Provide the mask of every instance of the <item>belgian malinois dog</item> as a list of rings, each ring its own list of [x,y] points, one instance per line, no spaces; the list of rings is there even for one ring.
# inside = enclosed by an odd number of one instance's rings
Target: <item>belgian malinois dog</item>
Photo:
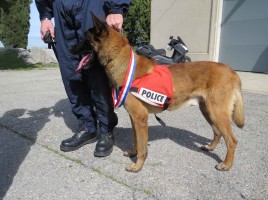
[[[241,90],[241,82],[236,72],[226,65],[221,63],[203,61],[195,62],[174,64],[166,67],[171,75],[173,95],[173,99],[166,110],[172,111],[186,105],[190,101],[194,99],[198,101],[199,107],[206,120],[211,126],[215,137],[209,145],[204,145],[200,148],[207,151],[214,150],[223,135],[227,148],[227,153],[224,161],[217,165],[216,169],[224,171],[229,169],[233,164],[235,149],[237,144],[237,140],[232,132],[231,125],[232,120],[241,129],[244,125],[244,119],[243,100]],[[131,47],[126,37],[109,27],[100,19],[92,15],[94,27],[85,32],[85,39],[74,45],[71,50],[73,54],[78,54],[88,52],[94,53],[99,61],[104,67],[107,74],[114,88],[119,88],[123,86],[128,67],[128,64],[131,57]],[[134,145],[131,149],[124,152],[125,156],[132,157],[137,156],[136,163],[129,164],[126,168],[127,171],[136,172],[142,169],[144,163],[147,156],[148,128],[148,113],[159,113],[163,111],[162,107],[155,106],[142,101],[129,92],[125,98],[124,106],[130,117],[134,141]],[[133,80],[140,78],[153,72],[156,64],[154,60],[149,59],[143,56],[134,54],[136,61],[136,67]]]

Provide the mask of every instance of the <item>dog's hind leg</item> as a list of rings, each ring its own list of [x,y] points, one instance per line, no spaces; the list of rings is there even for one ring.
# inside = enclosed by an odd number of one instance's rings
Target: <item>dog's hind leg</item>
[[[216,169],[223,171],[229,170],[229,169],[233,164],[234,155],[237,142],[237,141],[232,131],[231,126],[231,109],[224,103],[229,101],[225,98],[222,98],[222,101],[218,101],[221,105],[215,103],[206,103],[207,107],[207,110],[211,120],[213,129],[216,130],[213,134],[223,136],[224,139],[226,144],[227,149],[227,153],[224,161],[216,166]],[[218,142],[219,138],[217,136],[212,142],[209,148],[213,148],[213,144],[214,146]]]
[[[199,103],[199,107],[201,112],[207,121],[211,126],[214,134],[214,138],[210,144],[208,145],[203,145],[200,147],[202,150],[209,151],[213,151],[215,149],[221,138],[221,134],[213,124],[212,120],[211,119],[208,110],[207,112],[207,108],[204,101],[202,101]]]
[[[133,148],[125,151],[124,154],[124,156],[131,157],[133,157],[137,155],[137,139],[135,127],[133,121],[131,117],[130,118],[132,126],[133,143]]]
[[[217,129],[217,128],[212,125],[213,133],[214,133],[214,137],[210,144],[209,145],[205,144],[207,145],[203,145],[200,147],[202,150],[209,151],[213,151],[215,149],[221,138],[221,135]]]
[[[234,135],[231,129],[231,126],[230,119],[226,119],[225,124],[224,122],[220,123],[218,123],[218,128],[219,130],[222,134],[226,144],[227,149],[227,153],[224,161],[216,166],[216,169],[223,171],[229,170],[229,169],[233,164],[235,149],[237,144],[237,140]]]

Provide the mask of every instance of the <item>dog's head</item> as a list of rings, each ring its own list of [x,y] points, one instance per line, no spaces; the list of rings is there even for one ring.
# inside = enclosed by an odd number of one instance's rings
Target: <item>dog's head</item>
[[[109,33],[107,25],[98,18],[91,12],[92,19],[93,21],[94,27],[87,30],[84,34],[84,39],[72,47],[71,52],[71,53],[75,54],[79,54],[92,51],[96,53],[98,53],[100,44],[102,39],[108,36]]]
[[[108,26],[108,25],[97,17],[92,13],[91,14],[94,26],[86,31],[84,34],[84,39],[72,47],[71,52],[71,53],[76,54],[88,53],[88,52],[96,54],[97,59],[101,62],[104,66],[107,65],[108,60],[111,60],[110,57],[114,58],[112,57],[116,56],[114,54],[119,52],[124,45],[129,43],[128,42],[127,40],[124,36]]]

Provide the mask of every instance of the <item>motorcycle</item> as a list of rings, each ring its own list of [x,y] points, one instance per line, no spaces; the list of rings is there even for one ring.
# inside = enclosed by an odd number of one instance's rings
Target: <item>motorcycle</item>
[[[156,60],[158,64],[170,65],[172,65],[170,64],[191,62],[191,58],[185,54],[188,53],[188,49],[185,44],[179,36],[175,39],[171,35],[170,38],[170,42],[167,44],[166,49],[170,51],[173,50],[173,53],[171,57],[167,57],[165,49],[155,49],[153,45],[143,45],[141,46],[136,50],[137,54],[145,56],[151,59],[152,59]]]

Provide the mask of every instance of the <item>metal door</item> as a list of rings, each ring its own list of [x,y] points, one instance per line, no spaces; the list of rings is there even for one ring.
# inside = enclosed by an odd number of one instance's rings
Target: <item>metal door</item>
[[[268,72],[268,0],[223,0],[223,5],[221,29],[221,33],[219,57],[219,61],[229,64],[233,69],[243,71],[264,72]]]

